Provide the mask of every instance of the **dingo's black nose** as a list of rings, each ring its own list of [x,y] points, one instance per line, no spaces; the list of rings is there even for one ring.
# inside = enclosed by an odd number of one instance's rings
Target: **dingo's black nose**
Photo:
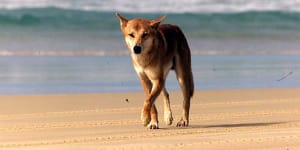
[[[135,54],[140,54],[142,49],[141,46],[135,46],[134,45],[133,50]]]

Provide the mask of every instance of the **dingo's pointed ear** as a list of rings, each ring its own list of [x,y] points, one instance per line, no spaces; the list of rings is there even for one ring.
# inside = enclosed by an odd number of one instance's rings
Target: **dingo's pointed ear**
[[[116,15],[119,19],[120,20],[120,24],[121,28],[122,28],[126,27],[128,20],[122,16],[118,13],[116,13]]]
[[[159,25],[166,17],[167,16],[163,16],[157,19],[156,19],[150,21],[150,25],[155,29],[157,29]]]

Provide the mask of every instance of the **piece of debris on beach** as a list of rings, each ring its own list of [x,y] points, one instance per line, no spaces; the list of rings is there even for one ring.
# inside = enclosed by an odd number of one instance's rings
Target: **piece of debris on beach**
[[[277,80],[279,82],[285,79],[289,76],[293,74],[293,72],[291,70],[289,73]]]

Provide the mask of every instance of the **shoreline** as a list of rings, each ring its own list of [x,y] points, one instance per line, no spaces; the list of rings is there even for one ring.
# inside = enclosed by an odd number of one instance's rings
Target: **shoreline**
[[[191,103],[190,127],[182,129],[174,127],[179,119],[181,112],[181,96],[180,91],[170,92],[171,106],[175,121],[172,126],[165,125],[163,121],[163,106],[162,97],[159,97],[156,102],[158,108],[160,129],[155,131],[144,128],[140,120],[140,112],[144,97],[142,92],[107,93],[95,94],[71,94],[49,95],[16,95],[0,96],[0,149],[100,149],[146,149],[150,148],[167,149],[197,149],[200,147],[207,149],[223,149],[225,148],[236,149],[246,148],[251,149],[296,149],[300,148],[300,88],[288,88],[284,89],[263,89],[217,90],[196,91]]]
[[[0,50],[0,57],[111,57],[116,56],[114,57],[123,56],[128,56],[130,55],[126,47],[122,50]],[[226,55],[230,56],[231,55],[235,56],[235,55],[239,56],[248,55],[300,55],[300,53],[298,49],[276,50],[199,50],[191,49],[191,52],[193,56],[207,56],[219,56]]]

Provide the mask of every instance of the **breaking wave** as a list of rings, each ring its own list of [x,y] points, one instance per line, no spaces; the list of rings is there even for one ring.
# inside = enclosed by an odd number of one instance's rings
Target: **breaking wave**
[[[175,0],[155,0],[149,1],[133,0],[129,1],[119,0],[57,0],[12,0],[2,0],[0,3],[0,8],[5,9],[11,9],[34,8],[40,8],[55,7],[65,9],[71,9],[87,11],[118,11],[122,12],[143,13],[155,13],[159,12],[170,13],[186,13],[219,12],[223,13],[226,12],[258,11],[300,11],[300,0],[253,0],[249,1],[241,0],[183,0],[179,1]]]

